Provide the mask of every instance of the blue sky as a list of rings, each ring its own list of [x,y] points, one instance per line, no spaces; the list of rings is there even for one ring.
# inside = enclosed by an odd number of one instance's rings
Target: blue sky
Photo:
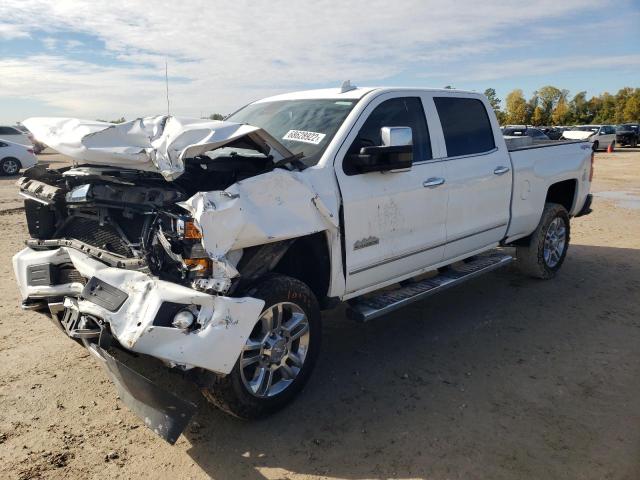
[[[527,95],[548,83],[575,93],[585,89],[589,95],[613,92],[624,86],[640,87],[640,0],[546,0],[522,2],[474,1],[431,1],[325,0],[286,2],[277,0],[177,2],[171,1],[136,2],[117,0],[107,2],[83,1],[2,0],[0,14],[0,123],[12,123],[31,116],[65,116],[111,119],[123,116],[128,118],[165,112],[164,69],[165,58],[169,63],[171,112],[178,115],[198,116],[216,112],[226,113],[249,101],[279,92],[338,85],[347,78],[357,85],[446,86],[480,91],[493,86],[502,99],[513,88],[522,88]]]

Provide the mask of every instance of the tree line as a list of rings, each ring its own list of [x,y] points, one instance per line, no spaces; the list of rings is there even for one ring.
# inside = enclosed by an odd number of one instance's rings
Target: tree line
[[[607,92],[587,99],[586,91],[577,92],[571,99],[569,90],[557,88],[549,85],[534,91],[531,97],[527,101],[521,89],[515,89],[506,96],[503,109],[501,99],[497,97],[495,89],[489,88],[484,92],[492,106],[501,125],[564,125],[601,124],[640,123],[640,88],[623,87],[614,95]]]

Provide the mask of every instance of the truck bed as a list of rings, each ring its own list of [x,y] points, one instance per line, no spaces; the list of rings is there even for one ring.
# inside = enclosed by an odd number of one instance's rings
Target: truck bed
[[[505,136],[504,138],[509,152],[554,146],[566,144],[579,143],[584,143],[584,140],[537,140],[527,136]]]

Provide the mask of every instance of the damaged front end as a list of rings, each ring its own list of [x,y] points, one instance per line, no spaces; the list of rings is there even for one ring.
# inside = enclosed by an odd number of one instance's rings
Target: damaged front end
[[[229,373],[264,304],[263,300],[222,296],[218,290],[231,286],[230,276],[218,281],[213,279],[213,261],[202,246],[202,234],[189,214],[177,204],[188,195],[176,185],[157,183],[138,172],[72,169],[61,172],[35,168],[19,181],[21,192],[26,198],[25,207],[30,238],[25,249],[14,256],[13,263],[25,308],[47,313],[70,337],[80,340],[99,358],[117,385],[123,399],[154,431],[171,443],[175,441],[195,410],[193,405],[157,387],[110,356],[105,349],[111,342],[130,351],[150,355],[163,361],[169,366],[187,370],[197,367],[221,374]]]
[[[130,408],[144,419],[146,425],[173,444],[195,410],[192,404],[160,389],[107,354],[109,344],[162,360],[167,366],[187,370],[199,368],[224,376],[231,372],[264,307],[264,300],[242,296],[248,284],[274,267],[294,238],[337,228],[336,217],[297,170],[283,167],[297,158],[260,128],[225,122],[179,121],[171,117],[150,117],[118,126],[70,119],[38,119],[25,122],[54,148],[85,164],[54,170],[38,166],[29,169],[17,183],[24,198],[29,238],[24,249],[13,257],[13,265],[25,308],[46,313],[71,337],[81,341],[102,362]]]

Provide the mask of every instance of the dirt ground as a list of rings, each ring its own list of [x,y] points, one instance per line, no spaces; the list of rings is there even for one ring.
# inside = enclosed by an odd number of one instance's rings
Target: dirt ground
[[[0,478],[35,478],[280,479],[337,478],[514,479],[638,479],[640,470],[640,150],[621,149],[612,154],[598,153],[596,160],[594,214],[574,221],[569,255],[559,277],[547,282],[531,280],[509,267],[362,326],[346,319],[342,307],[324,314],[323,349],[314,375],[299,399],[285,411],[258,423],[241,422],[209,407],[196,390],[175,374],[161,373],[160,381],[182,392],[201,406],[194,422],[173,447],[152,433],[119,401],[114,387],[96,362],[83,349],[60,333],[43,315],[21,311],[10,256],[21,248],[27,233],[13,179],[0,179],[0,254]],[[61,162],[57,155],[41,155],[42,161]]]

